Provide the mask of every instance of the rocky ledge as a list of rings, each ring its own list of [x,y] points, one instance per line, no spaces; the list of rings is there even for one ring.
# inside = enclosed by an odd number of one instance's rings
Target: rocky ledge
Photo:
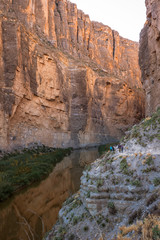
[[[117,148],[115,152],[107,152],[102,158],[98,159],[85,170],[81,179],[81,184],[80,191],[65,202],[59,213],[59,220],[47,236],[45,240],[58,239],[81,239],[85,240],[90,239],[137,239],[159,239],[160,235],[160,147],[160,109],[150,118],[147,118],[127,132],[126,136],[122,142],[124,146],[124,152],[119,152]]]

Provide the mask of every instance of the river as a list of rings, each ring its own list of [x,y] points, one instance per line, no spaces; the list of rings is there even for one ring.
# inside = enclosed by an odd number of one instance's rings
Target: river
[[[80,184],[80,178],[82,174],[84,167],[98,158],[98,148],[91,148],[87,150],[77,150],[73,151],[71,155],[65,158],[59,163],[55,167],[52,172],[47,179],[43,180],[40,184],[32,186],[16,195],[11,199],[4,203],[0,204],[0,240],[41,240],[46,232],[50,230],[57,220],[58,214],[63,202],[71,195],[79,190]]]

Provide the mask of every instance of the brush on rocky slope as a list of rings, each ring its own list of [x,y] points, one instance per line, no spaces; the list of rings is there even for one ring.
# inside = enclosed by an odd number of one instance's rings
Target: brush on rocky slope
[[[160,210],[160,109],[152,117],[144,120],[138,125],[134,126],[127,134],[122,143],[124,146],[124,152],[119,152],[118,149],[114,152],[107,152],[103,158],[98,159],[85,170],[81,179],[80,193],[73,197],[65,203],[59,214],[59,222],[55,225],[54,230],[48,235],[47,240],[54,239],[81,239],[85,240],[102,239],[120,239],[120,233],[122,236],[122,226],[129,226],[135,224],[138,220],[142,220],[150,214],[158,214]],[[137,230],[134,229],[126,234],[127,239],[135,239],[134,236]],[[151,236],[154,234],[159,234],[159,225],[151,224],[154,232]],[[59,230],[62,225],[65,230],[62,235]],[[141,237],[143,231],[139,232],[139,237]],[[119,238],[117,238],[117,234],[119,234]],[[141,225],[141,230],[144,228]]]

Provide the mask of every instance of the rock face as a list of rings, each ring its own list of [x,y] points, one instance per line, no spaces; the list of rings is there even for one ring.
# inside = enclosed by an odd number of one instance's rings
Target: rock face
[[[0,149],[15,148],[22,146],[28,146],[33,143],[38,143],[56,147],[77,147],[97,144],[117,139],[122,135],[126,129],[144,116],[144,97],[140,80],[140,72],[138,64],[138,44],[120,37],[117,32],[102,24],[90,21],[89,17],[77,9],[76,5],[64,0],[50,0],[46,1],[42,0],[36,1],[26,0],[6,1],[0,0],[0,7],[0,126]]]
[[[160,107],[160,72],[160,64],[159,66],[160,51],[160,5],[158,0],[146,0],[147,14],[147,20],[143,29],[141,32],[140,39],[140,49],[139,58],[140,66],[142,73],[142,80],[146,93],[146,115],[150,115]]]
[[[66,240],[70,239],[69,236],[73,235],[72,239],[95,240],[136,240],[140,239],[147,240],[154,239],[154,227],[160,227],[160,168],[159,164],[160,154],[160,108],[151,118],[147,118],[139,124],[134,126],[126,135],[122,143],[124,147],[124,151],[120,153],[117,147],[114,152],[108,152],[104,154],[102,158],[98,159],[89,166],[83,173],[81,180],[80,192],[68,199],[64,204],[59,213],[59,220],[45,239],[48,240],[59,238]],[[144,219],[150,215],[157,216],[157,223],[149,224],[144,232],[143,228]],[[138,220],[143,221],[136,230],[135,224]],[[159,239],[159,230],[157,230],[157,239]],[[63,227],[64,231],[60,231]],[[128,230],[125,229],[127,225]]]

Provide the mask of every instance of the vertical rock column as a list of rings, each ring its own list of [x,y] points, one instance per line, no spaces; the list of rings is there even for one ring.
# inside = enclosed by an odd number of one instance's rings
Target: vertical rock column
[[[158,0],[146,0],[147,15],[147,19],[143,29],[142,30],[140,36],[139,62],[142,74],[142,80],[143,84],[146,94],[146,115],[150,115],[160,107],[160,5]]]

